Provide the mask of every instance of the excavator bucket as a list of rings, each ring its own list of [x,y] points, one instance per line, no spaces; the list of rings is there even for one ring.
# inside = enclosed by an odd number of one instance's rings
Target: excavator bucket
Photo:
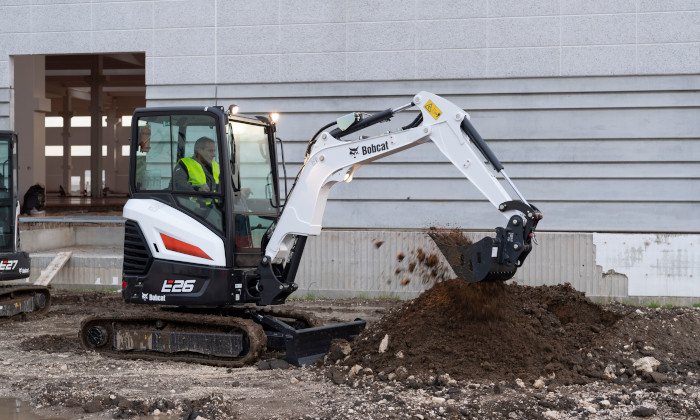
[[[494,238],[486,237],[473,244],[459,245],[447,240],[439,234],[431,232],[429,234],[445,257],[458,278],[471,282],[492,281],[504,281],[513,277],[516,272],[516,267],[498,263],[497,253],[499,248],[495,243]]]
[[[494,281],[504,281],[512,278],[532,249],[532,240],[534,236],[534,229],[542,214],[535,210],[530,219],[532,223],[523,223],[524,219],[516,215],[511,217],[506,227],[497,227],[495,237],[486,237],[473,244],[459,232],[447,232],[433,229],[428,233],[443,254],[457,276],[469,282]]]

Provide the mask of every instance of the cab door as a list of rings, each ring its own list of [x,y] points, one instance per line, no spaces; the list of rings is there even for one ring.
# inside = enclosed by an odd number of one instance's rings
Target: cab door
[[[264,121],[233,117],[229,120],[227,135],[232,162],[233,208],[235,254],[234,263],[236,267],[257,267],[263,252],[265,234],[279,215],[279,191],[275,145],[274,126]]]

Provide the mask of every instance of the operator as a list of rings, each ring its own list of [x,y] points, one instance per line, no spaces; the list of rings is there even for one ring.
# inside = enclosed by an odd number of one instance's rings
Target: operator
[[[201,137],[195,143],[193,156],[180,159],[173,172],[174,187],[176,191],[183,191],[218,192],[220,169],[218,162],[213,160],[217,153],[216,143],[208,137]],[[235,236],[237,248],[249,248],[253,246],[250,231],[248,217],[237,213],[235,217]],[[210,198],[195,199],[199,204],[199,208],[192,209],[197,213],[216,226],[222,228],[222,217],[217,205],[213,206]],[[250,188],[243,188],[240,194],[236,195],[235,201],[237,205],[251,194]],[[220,200],[213,200],[214,204],[218,204]]]
[[[173,175],[175,191],[187,191],[214,192],[218,191],[220,168],[218,162],[213,160],[217,153],[216,144],[213,140],[207,137],[201,137],[195,142],[193,157],[182,158],[175,167]]]

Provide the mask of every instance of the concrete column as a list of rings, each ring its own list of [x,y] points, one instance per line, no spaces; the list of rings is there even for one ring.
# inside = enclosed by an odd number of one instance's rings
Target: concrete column
[[[118,177],[118,166],[117,161],[120,151],[118,132],[119,125],[121,122],[121,117],[119,114],[117,106],[117,101],[113,99],[112,105],[108,111],[106,121],[107,125],[106,132],[107,157],[105,167],[105,178],[106,186],[109,187],[112,192],[118,191],[117,181]]]
[[[14,79],[14,109],[12,113],[15,119],[13,127],[18,134],[19,167],[18,172],[18,196],[21,200],[24,194],[30,186],[37,183],[46,184],[45,155],[46,132],[45,127],[45,113],[51,111],[51,100],[45,97],[45,61],[44,56],[14,56],[12,60]]]
[[[102,114],[103,110],[102,101],[102,88],[105,80],[102,74],[103,60],[101,56],[96,56],[91,71],[91,75],[88,79],[91,91],[90,111],[91,115],[91,156],[90,160],[91,180],[90,179],[91,186],[90,193],[93,198],[102,197],[102,131]]]
[[[62,169],[62,185],[68,196],[71,194],[71,178],[72,174],[71,155],[71,119],[73,115],[72,108],[72,102],[70,94],[68,90],[63,99],[63,112],[60,114],[63,119],[62,142],[63,146]]]

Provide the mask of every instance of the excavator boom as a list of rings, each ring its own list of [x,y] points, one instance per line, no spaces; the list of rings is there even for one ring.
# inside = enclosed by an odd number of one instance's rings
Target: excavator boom
[[[488,237],[471,246],[458,246],[448,243],[433,235],[438,246],[444,254],[457,258],[447,258],[458,276],[471,282],[510,279],[530,251],[536,225],[542,216],[538,209],[528,203],[509,178],[500,162],[470,122],[468,114],[450,101],[428,92],[419,92],[410,103],[363,118],[358,112],[338,119],[338,128],[323,132],[310,142],[304,164],[295,183],[304,188],[293,188],[266,247],[265,254],[260,270],[264,272],[268,264],[285,264],[290,260],[299,237],[320,234],[323,215],[330,188],[338,182],[351,182],[355,171],[365,164],[427,142],[432,142],[442,153],[501,213],[508,221],[505,227],[497,229],[495,238]],[[413,123],[399,131],[347,141],[342,137],[390,119],[397,113],[415,107],[421,112]],[[516,195],[511,195],[497,178],[499,173]]]

